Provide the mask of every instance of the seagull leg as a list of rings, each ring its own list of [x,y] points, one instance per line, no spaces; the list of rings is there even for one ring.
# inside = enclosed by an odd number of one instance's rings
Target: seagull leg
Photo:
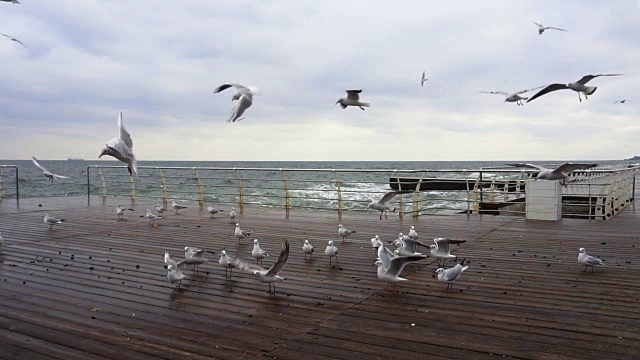
[[[361,106],[359,106],[360,109],[364,111],[365,109]]]
[[[387,214],[387,212],[384,212],[384,215],[385,219],[388,219]]]
[[[586,273],[588,265],[587,267],[585,264],[585,268],[583,272],[585,272]]]
[[[579,97],[579,101],[582,102],[582,101],[579,91],[578,93]],[[585,94],[585,96],[586,96],[586,95]]]
[[[336,262],[339,267],[339,262],[337,254],[335,257],[336,257]]]

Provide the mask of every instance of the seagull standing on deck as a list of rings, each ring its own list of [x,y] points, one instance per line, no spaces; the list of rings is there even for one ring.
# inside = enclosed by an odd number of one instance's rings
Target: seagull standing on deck
[[[588,99],[588,95],[592,95],[597,89],[597,86],[592,87],[590,86],[585,86],[588,82],[597,77],[606,76],[620,76],[624,74],[598,74],[596,75],[585,75],[578,81],[566,84],[561,83],[557,83],[551,84],[547,86],[538,92],[529,99],[528,98],[527,103],[532,101],[537,98],[548,93],[559,90],[568,89],[572,90],[578,93],[579,97],[579,101],[582,102],[582,97],[581,99],[580,93],[584,93],[585,99]]]
[[[117,121],[119,129],[119,137],[111,139],[107,142],[100,155],[99,158],[105,155],[111,156],[127,164],[128,164],[128,170],[131,177],[133,175],[138,176],[137,169],[137,160],[133,151],[133,142],[131,137],[123,125],[122,116],[122,112],[119,112],[118,120]]]
[[[229,278],[231,278],[233,269],[236,267],[236,263],[232,260],[235,260],[228,255],[227,256],[226,250],[222,250],[221,255],[219,260],[219,264],[225,268],[225,278],[227,277],[227,273]]]
[[[235,209],[235,207],[232,207],[230,212],[229,213],[229,217],[231,221],[231,222],[235,222],[235,219],[237,215]]]
[[[155,204],[155,208],[159,215],[162,216],[162,214],[166,211],[168,210],[164,207],[158,204]]]
[[[179,211],[180,210],[185,209],[188,207],[186,206],[177,204],[173,198],[171,201],[171,206],[173,210],[174,210],[177,215]]]
[[[33,162],[39,169],[43,171],[42,175],[50,179],[51,183],[52,182],[56,179],[68,179],[69,177],[56,174],[55,174],[51,172],[42,165],[40,163],[35,157],[31,157]]]
[[[118,221],[120,221],[124,219],[124,214],[126,210],[133,211],[135,210],[130,208],[125,208],[120,205],[118,205],[118,206],[115,210],[115,211],[117,215]]]
[[[302,249],[304,254],[305,254],[305,260],[307,259],[307,255],[310,255],[311,258],[314,251],[314,249],[313,245],[310,244],[308,239],[307,238],[304,242]]]
[[[466,259],[463,259],[461,263],[457,264],[453,267],[448,269],[440,268],[436,270],[437,276],[438,281],[443,282],[447,282],[447,286],[446,291],[453,287],[453,282],[460,278],[461,274],[468,269],[468,266],[465,266],[464,263]]]
[[[336,262],[339,266],[338,255],[339,249],[335,246],[334,245],[333,241],[328,241],[328,244],[325,250],[324,254],[329,257],[330,261],[330,265],[333,266],[332,263],[332,258],[336,256]]]
[[[592,256],[588,255],[585,248],[580,248],[579,251],[578,259],[578,263],[585,266],[584,273],[588,269],[586,268],[591,267],[592,273],[594,270],[594,266],[597,265],[604,265],[604,262],[602,260]]]
[[[408,235],[412,240],[416,240],[418,239],[418,235],[416,231],[414,226],[411,226]]]
[[[346,242],[346,237],[347,237],[355,233],[356,233],[356,231],[347,229],[341,224],[339,224],[338,227],[338,233],[341,237],[342,235],[343,242]]]
[[[252,257],[256,259],[256,264],[260,263],[260,265],[261,265],[264,258],[269,256],[268,252],[262,249],[259,244],[258,239],[254,239],[254,244],[253,248],[252,253],[251,252]]]
[[[207,205],[206,208],[209,213],[210,213],[210,216],[212,219],[215,214],[224,212],[224,210],[222,209],[218,209],[211,207],[213,206]]]
[[[504,102],[515,102],[519,106],[524,106],[522,100],[526,100],[529,98],[520,96],[520,95],[530,91],[536,90],[541,88],[545,86],[540,86],[534,88],[522,90],[516,92],[510,93],[503,91],[480,91],[480,93],[493,94],[497,94],[505,96]]]
[[[517,163],[519,164],[508,164],[509,166],[522,167],[530,168],[540,170],[535,180],[541,179],[548,180],[559,180],[564,187],[567,183],[576,181],[578,179],[570,180],[568,173],[577,170],[589,169],[597,166],[597,164],[575,163],[564,163],[554,169],[548,169],[542,166],[531,164]]]
[[[233,83],[228,83],[219,86],[212,92],[215,94],[225,90],[232,87],[236,88],[237,90],[236,94],[232,97],[232,101],[236,100],[238,101],[232,110],[227,122],[234,122],[242,120],[244,118],[240,118],[248,108],[252,106],[253,96],[256,95],[260,95],[261,93],[259,89],[254,87],[246,87],[242,85]]]
[[[392,212],[396,212],[396,207],[388,204],[388,202],[401,192],[396,191],[392,191],[385,194],[380,200],[376,201],[372,199],[369,205],[369,209],[370,208],[380,211],[380,220],[382,220],[383,213],[385,218],[387,220],[387,212],[391,211]]]
[[[340,105],[344,110],[349,106],[357,106],[362,110],[366,110],[362,107],[369,107],[370,103],[360,102],[359,95],[362,91],[362,89],[358,90],[346,90],[347,94],[348,94],[346,98],[341,98],[335,103]]]
[[[152,213],[151,213],[149,209],[146,209],[145,212],[144,217],[149,220],[150,227],[155,225],[155,221],[158,220],[162,219],[162,216],[156,215]]]
[[[241,229],[239,223],[236,223],[235,231],[234,233],[235,237],[239,239],[240,244],[243,244],[243,241],[244,239],[252,234],[252,231],[246,232]]]
[[[46,213],[43,215],[44,223],[50,226],[50,229],[54,228],[53,227],[53,225],[60,224],[66,220],[64,219],[60,219],[52,217],[50,217],[48,213]]]
[[[564,31],[566,32],[567,30],[555,27],[546,27],[539,23],[535,22],[532,22],[538,26],[538,31],[539,35],[542,35],[545,30],[551,29],[560,31]]]

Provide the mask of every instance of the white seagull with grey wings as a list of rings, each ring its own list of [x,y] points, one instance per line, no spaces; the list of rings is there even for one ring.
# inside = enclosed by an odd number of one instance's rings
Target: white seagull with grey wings
[[[69,177],[56,174],[55,174],[51,172],[41,164],[40,163],[35,157],[31,157],[33,162],[39,169],[43,171],[42,175],[50,179],[51,182],[58,179],[68,179]]]
[[[344,110],[349,106],[357,106],[362,110],[366,110],[362,107],[369,107],[370,105],[369,103],[361,102],[359,99],[359,94],[364,90],[359,89],[357,90],[346,90],[347,94],[348,94],[346,98],[341,98],[335,103],[340,105]]]
[[[504,102],[515,102],[519,106],[523,106],[522,100],[526,100],[529,98],[520,96],[520,95],[530,91],[536,90],[541,88],[545,86],[541,86],[530,89],[521,90],[516,92],[510,93],[503,91],[480,91],[480,93],[493,94],[497,94],[505,96]]]
[[[130,175],[138,176],[137,169],[137,160],[133,151],[133,142],[131,137],[123,125],[122,116],[122,112],[119,112],[118,120],[117,120],[119,131],[119,137],[111,139],[107,142],[100,155],[99,158],[105,155],[111,156],[127,164],[128,164],[128,170]]]
[[[256,95],[260,95],[261,93],[259,89],[255,87],[246,87],[242,85],[233,83],[229,83],[218,86],[213,92],[214,94],[225,90],[232,87],[236,88],[237,90],[236,94],[232,97],[232,101],[236,100],[238,101],[232,110],[229,118],[226,122],[234,122],[242,120],[244,118],[240,118],[248,108],[252,106],[253,96]]]
[[[561,83],[557,83],[551,84],[547,86],[535,94],[529,99],[528,98],[527,103],[532,101],[537,98],[548,93],[559,90],[568,89],[578,92],[580,103],[582,100],[580,93],[584,93],[585,99],[588,99],[587,95],[591,95],[597,90],[597,86],[587,86],[586,84],[590,81],[597,77],[606,76],[620,76],[624,74],[598,74],[596,75],[585,75],[578,81],[566,84]]]
[[[546,27],[539,23],[535,22],[532,22],[538,26],[538,31],[539,35],[541,35],[543,34],[545,30],[551,29],[560,31],[564,31],[566,32],[567,30],[561,28],[553,27],[550,26]]]
[[[554,169],[549,169],[539,165],[523,163],[519,163],[515,164],[507,164],[510,166],[530,168],[540,170],[535,180],[543,179],[546,180],[560,180],[563,186],[570,182],[576,181],[576,179],[570,180],[568,173],[578,170],[582,170],[592,168],[597,166],[597,164],[577,163],[564,163]]]

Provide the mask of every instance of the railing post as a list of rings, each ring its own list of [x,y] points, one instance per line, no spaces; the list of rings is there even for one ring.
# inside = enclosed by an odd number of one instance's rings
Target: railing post
[[[496,183],[496,177],[494,177],[489,188],[489,200],[490,202],[494,202],[495,201]]]
[[[202,211],[204,207],[204,190],[200,176],[198,169],[197,169],[194,167],[195,172],[198,183],[199,191],[199,205],[200,211]]]
[[[466,200],[467,206],[467,215],[471,214],[471,201],[472,199],[469,186],[469,178],[467,175],[467,170],[463,168],[463,172],[465,180],[467,197],[467,202]]]
[[[480,189],[479,187],[480,193],[480,203],[484,202],[483,201],[483,192],[484,187],[483,186],[483,182],[482,171],[479,171],[479,181]]]
[[[107,192],[107,188],[105,179],[103,174],[100,168],[98,168],[98,173],[100,177],[101,181],[102,189],[102,200],[104,206],[106,204]]]
[[[291,207],[288,185],[285,172],[283,168],[280,169],[282,180],[283,180],[285,195],[285,206],[286,218],[289,218],[290,207]]]
[[[413,217],[415,218],[419,217],[420,204],[419,197],[421,188],[421,184],[426,174],[424,171],[416,186],[413,196]],[[401,203],[402,205],[402,194],[400,194]]]
[[[90,206],[90,168],[92,167],[88,166],[87,167],[87,172],[86,170],[87,176],[87,196],[88,206]]]
[[[236,168],[234,168],[234,172],[236,175],[238,181],[239,191],[239,205],[241,212],[244,205],[243,184],[243,183],[239,173]]]
[[[19,206],[19,197],[20,199],[19,192],[19,170],[17,166],[15,166],[15,171],[16,177],[15,175],[16,191],[16,202],[18,208]]]
[[[342,214],[343,207],[343,203],[341,189],[341,182],[338,178],[338,174],[334,168],[333,171],[335,175],[337,191],[338,205],[338,213],[340,217]]]
[[[399,209],[400,207],[399,214],[399,218],[402,219],[403,217],[403,211],[404,209],[402,196],[400,193],[399,200]],[[394,172],[398,186],[398,190],[401,191],[402,189],[402,185],[398,174],[398,170],[396,169],[395,168]]]
[[[480,181],[480,178],[477,178],[475,183],[474,186],[472,198],[473,202],[473,213],[476,215],[480,214],[479,213],[478,193],[478,189]],[[480,190],[480,195],[482,194]]]
[[[129,180],[130,180],[131,194],[130,192],[131,204],[133,206],[135,206],[136,194],[135,183],[132,175],[130,175]]]
[[[165,178],[162,169],[158,168],[157,168],[159,171],[162,185],[163,193],[163,198],[162,196],[163,206],[165,208],[167,208],[168,202],[168,191]]]
[[[2,196],[2,192],[3,174],[4,170],[0,170],[0,204],[2,204],[3,197]]]

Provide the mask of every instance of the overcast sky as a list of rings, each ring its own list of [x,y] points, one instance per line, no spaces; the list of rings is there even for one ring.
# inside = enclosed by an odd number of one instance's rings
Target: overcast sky
[[[456,1],[452,2],[353,0],[302,1],[298,0],[225,1],[209,0],[21,0],[21,5],[0,2],[0,31],[22,40],[28,49],[3,37],[0,42],[0,159],[65,159],[69,156],[95,160],[106,142],[117,135],[116,114],[121,110],[139,160],[505,160],[620,159],[640,154],[640,20],[640,1]],[[521,107],[499,95],[483,94],[478,91],[515,91],[557,82],[566,83],[597,73],[625,73],[622,77],[599,77],[588,83],[599,88],[588,100],[579,102],[577,93],[567,90],[550,93]],[[226,122],[232,106],[233,89],[214,95],[211,90],[226,81],[259,87],[262,92],[240,122],[232,124]],[[361,100],[372,103],[366,111],[351,107],[344,110],[334,103],[350,88],[362,88]],[[540,36],[533,21],[569,30],[565,32],[549,30]],[[425,69],[429,79],[423,88],[419,78]],[[625,105],[613,103],[627,98]]]

